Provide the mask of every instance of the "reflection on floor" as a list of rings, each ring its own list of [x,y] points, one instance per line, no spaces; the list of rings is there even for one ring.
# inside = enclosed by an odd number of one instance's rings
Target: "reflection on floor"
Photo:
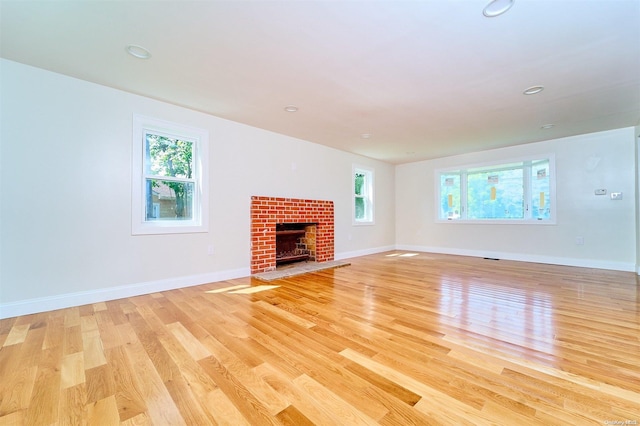
[[[214,294],[218,293],[237,294],[251,294],[267,290],[271,290],[280,287],[276,285],[261,285],[257,286],[243,285],[237,285],[239,286],[234,286],[217,289],[207,291],[204,293]]]
[[[326,262],[300,262],[293,264],[279,267],[274,271],[266,272],[253,275],[254,277],[264,281],[270,281],[278,279],[285,278],[326,269],[342,267],[351,265],[349,262],[341,261],[328,261]]]

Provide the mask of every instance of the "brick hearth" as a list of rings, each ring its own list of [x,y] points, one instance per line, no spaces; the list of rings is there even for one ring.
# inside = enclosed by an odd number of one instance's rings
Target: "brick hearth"
[[[324,262],[334,260],[334,206],[332,201],[251,196],[251,274],[263,272],[276,270],[276,223],[316,223],[316,262]]]

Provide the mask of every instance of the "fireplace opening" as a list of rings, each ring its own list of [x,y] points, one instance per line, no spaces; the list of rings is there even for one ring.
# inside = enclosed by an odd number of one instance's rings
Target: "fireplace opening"
[[[315,225],[314,241],[309,248],[309,260],[320,263],[334,260],[334,201],[273,197],[251,196],[251,273],[255,274],[276,270],[276,224],[305,224],[306,226]]]
[[[316,261],[316,223],[280,223],[276,225],[276,266],[297,262],[308,261]]]

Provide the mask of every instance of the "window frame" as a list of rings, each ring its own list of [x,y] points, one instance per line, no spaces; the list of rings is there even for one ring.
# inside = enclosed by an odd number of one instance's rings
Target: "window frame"
[[[354,164],[352,167],[351,181],[352,203],[352,224],[357,226],[366,225],[375,225],[375,202],[374,198],[375,186],[375,176],[374,169]],[[356,173],[361,173],[365,175],[365,195],[358,195],[356,192],[356,184],[355,177]],[[356,219],[356,199],[360,197],[365,200],[365,219]]]
[[[208,232],[209,203],[208,192],[208,156],[209,134],[207,130],[188,126],[142,115],[133,114],[132,144],[132,235],[169,234],[197,233]],[[187,220],[181,219],[147,220],[146,215],[146,178],[155,178],[145,172],[145,137],[147,133],[188,141],[193,143],[192,159],[193,163],[192,179],[183,179],[194,183],[192,219]],[[171,177],[165,180],[184,180]]]
[[[515,158],[509,158],[497,161],[469,164],[453,167],[441,168],[434,170],[435,202],[435,223],[484,224],[514,224],[555,225],[557,212],[556,191],[556,177],[555,154],[546,153]],[[478,172],[481,168],[487,171],[497,171],[501,169],[508,169],[515,164],[522,163],[524,168],[528,166],[524,163],[532,163],[546,159],[549,163],[549,218],[532,218],[532,210],[533,198],[531,173],[523,173],[524,218],[500,218],[470,219],[466,217],[468,210],[468,192],[466,175],[470,171]],[[460,205],[461,209],[459,218],[451,219],[441,217],[441,175],[460,173]],[[529,172],[532,170],[529,165]]]

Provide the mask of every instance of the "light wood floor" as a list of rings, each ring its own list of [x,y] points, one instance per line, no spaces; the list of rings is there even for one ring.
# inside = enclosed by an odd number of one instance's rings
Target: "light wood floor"
[[[419,253],[412,257],[395,252],[350,259],[351,266],[265,283],[251,277],[0,321],[0,424],[49,425],[128,425],[289,424],[293,425],[412,424],[591,425],[640,423],[640,289],[636,274]],[[209,291],[231,287],[243,288],[267,284],[280,287],[248,294]]]

